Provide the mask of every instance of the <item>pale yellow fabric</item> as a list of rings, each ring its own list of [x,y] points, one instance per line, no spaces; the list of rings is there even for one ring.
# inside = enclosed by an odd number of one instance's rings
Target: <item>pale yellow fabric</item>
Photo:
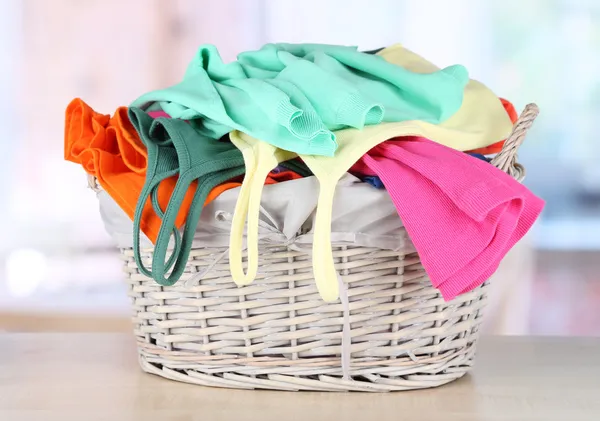
[[[256,277],[258,268],[258,233],[261,195],[265,181],[270,171],[280,163],[296,157],[295,153],[282,150],[238,131],[234,131],[230,133],[230,140],[242,153],[245,162],[246,172],[240,191],[233,216],[230,238],[229,255],[230,270],[232,278],[237,285],[246,285],[252,282]],[[246,222],[248,218],[247,240],[248,260],[247,274],[244,274],[242,263],[242,255],[244,228]]]
[[[397,124],[413,125],[418,124],[419,132],[415,134],[452,148],[463,151],[471,150],[487,146],[507,138],[512,130],[512,123],[500,100],[489,88],[477,81],[471,80],[465,88],[462,106],[452,117],[438,125],[418,121],[410,121]],[[377,53],[387,61],[417,73],[430,73],[441,70],[438,67],[416,54],[400,45],[396,44]]]

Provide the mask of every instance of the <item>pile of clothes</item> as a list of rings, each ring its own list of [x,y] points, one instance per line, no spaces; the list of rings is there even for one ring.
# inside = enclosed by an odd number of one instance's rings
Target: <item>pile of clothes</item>
[[[340,185],[345,186],[345,208],[367,215],[379,212],[365,189],[384,195],[394,207],[432,283],[447,301],[480,285],[495,271],[505,254],[528,231],[543,209],[544,202],[508,175],[489,164],[489,156],[500,151],[518,116],[512,105],[469,76],[460,64],[441,69],[400,45],[363,53],[353,47],[312,44],[269,44],[258,50],[240,54],[235,62],[224,64],[214,46],[201,46],[179,84],[145,94],[111,116],[98,113],[80,99],[74,99],[66,109],[65,159],[82,165],[133,222],[132,243],[139,271],[162,285],[173,285],[181,278],[205,208],[228,193],[234,200],[228,238],[231,275],[237,285],[246,285],[257,277],[260,234],[263,190],[273,186],[291,202],[298,188],[315,197],[316,215],[308,207],[296,229],[310,219],[314,279],[324,301],[338,299],[338,283],[332,253],[332,226],[340,217]],[[140,254],[141,233],[154,245],[152,268],[145,268]],[[247,271],[243,269],[241,252],[248,247]],[[355,234],[373,223],[360,224],[357,218]]]

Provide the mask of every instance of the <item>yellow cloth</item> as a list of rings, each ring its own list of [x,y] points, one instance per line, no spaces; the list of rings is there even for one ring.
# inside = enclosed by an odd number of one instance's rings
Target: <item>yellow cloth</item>
[[[256,277],[258,268],[258,233],[261,195],[265,181],[270,172],[280,163],[297,157],[296,153],[282,150],[272,145],[254,138],[244,133],[237,131],[231,131],[230,136],[231,141],[242,153],[245,162],[246,172],[239,194],[234,213],[230,235],[229,260],[231,276],[237,285],[246,285],[252,282]],[[247,274],[244,274],[242,263],[242,254],[244,227],[247,218],[248,222],[247,238],[248,260]]]
[[[334,157],[299,155],[320,182],[319,200],[314,229],[313,248],[313,274],[321,297],[326,301],[335,301],[339,294],[336,272],[334,266],[330,239],[331,217],[336,184],[348,169],[373,147],[392,138],[411,135],[424,137],[441,144],[463,151],[484,147],[505,139],[512,131],[512,123],[499,98],[481,83],[471,80],[466,87],[462,106],[452,117],[438,125],[417,121],[408,121],[368,126],[361,130],[347,129],[335,132],[338,146]],[[233,279],[239,284],[251,283],[256,275],[258,264],[258,222],[260,202],[264,180],[271,169],[284,160],[293,158],[295,154],[282,151],[266,143],[239,132],[232,132],[231,140],[242,151],[246,164],[246,175],[236,207],[230,242],[230,265]],[[429,73],[440,70],[429,62],[399,45],[395,45],[377,53],[387,61],[415,72]],[[246,214],[248,214],[248,273],[244,276],[241,264],[242,238]]]
[[[487,146],[507,138],[512,130],[512,122],[507,114],[501,101],[489,88],[477,81],[471,79],[466,87],[461,108],[451,117],[438,125],[418,121],[410,121],[398,123],[399,136],[411,134],[424,137],[441,144],[458,150],[465,151]],[[411,51],[396,44],[377,53],[387,61],[417,73],[430,73],[440,70],[436,66]],[[415,133],[402,133],[402,125],[413,126],[417,124],[419,131]]]

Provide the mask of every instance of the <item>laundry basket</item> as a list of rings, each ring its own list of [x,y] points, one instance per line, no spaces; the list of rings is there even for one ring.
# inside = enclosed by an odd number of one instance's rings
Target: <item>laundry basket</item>
[[[250,286],[238,287],[231,278],[225,248],[200,248],[192,249],[183,279],[174,286],[163,287],[138,272],[131,249],[122,249],[128,287],[134,310],[133,320],[141,367],[147,372],[174,380],[206,386],[251,389],[334,391],[383,391],[406,390],[439,386],[461,377],[472,367],[483,310],[486,304],[487,283],[447,303],[432,286],[421,265],[418,254],[334,244],[334,259],[343,283],[339,301],[327,304],[319,296],[312,275],[310,254],[286,246],[260,245],[260,275]],[[518,120],[502,151],[491,163],[520,181],[524,175],[523,167],[516,163],[516,152],[538,113],[538,107],[530,103]],[[143,250],[143,260],[150,261],[151,250]]]

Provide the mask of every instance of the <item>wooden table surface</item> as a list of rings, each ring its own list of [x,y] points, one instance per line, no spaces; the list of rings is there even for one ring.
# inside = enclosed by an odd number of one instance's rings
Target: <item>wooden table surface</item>
[[[558,420],[563,421],[600,420],[600,338],[578,338],[484,337],[480,342],[476,366],[473,373],[453,383],[436,389],[382,394],[249,391],[207,388],[174,382],[143,373],[137,364],[135,345],[132,335],[123,334],[0,334],[0,421],[42,420],[51,421],[201,420],[206,421],[233,420],[310,420],[365,420],[369,421],[402,420],[484,421],[489,420]]]

